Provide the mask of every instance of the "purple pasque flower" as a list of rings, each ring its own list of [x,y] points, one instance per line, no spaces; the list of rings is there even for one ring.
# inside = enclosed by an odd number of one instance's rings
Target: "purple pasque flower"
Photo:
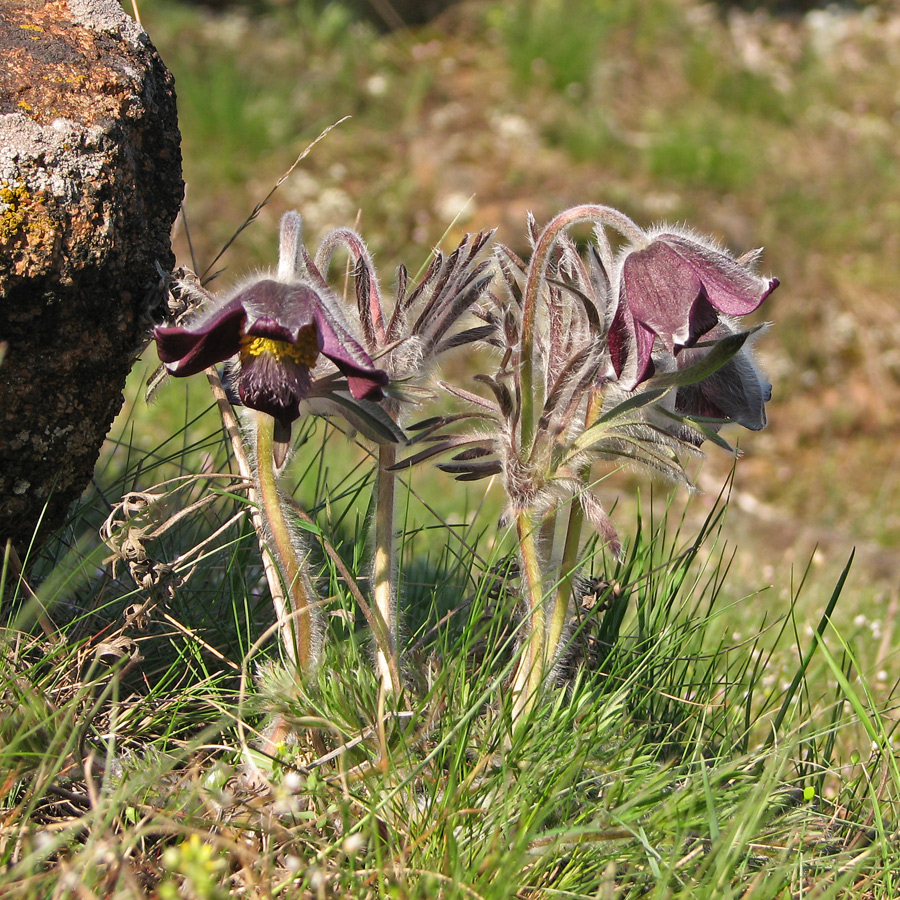
[[[752,430],[762,430],[767,424],[765,404],[771,399],[772,385],[757,366],[751,349],[746,343],[739,351],[713,373],[702,380],[691,384],[679,386],[675,394],[674,410],[677,414],[693,419],[711,419],[720,421],[704,422],[704,427],[716,432],[725,422],[734,422]],[[682,370],[699,363],[709,351],[708,345],[681,349],[675,360],[676,367]],[[730,319],[722,319],[704,336],[703,343],[714,342],[738,332]],[[685,438],[696,444],[702,443],[702,435],[687,428]]]
[[[375,367],[371,358],[351,334],[340,313],[323,295],[303,282],[285,283],[267,277],[251,284],[188,326],[157,327],[154,332],[159,356],[172,376],[189,376],[226,359],[237,356],[234,383],[242,404],[273,416],[278,429],[277,441],[289,436],[292,422],[300,417],[300,402],[317,392],[311,375],[320,355],[328,358],[346,378],[350,394],[357,400],[382,400],[382,388],[389,382],[386,372]]]
[[[778,279],[761,277],[753,269],[759,250],[735,259],[711,242],[687,232],[662,229],[650,233],[645,246],[627,250],[621,260],[618,275],[618,304],[609,335],[610,354],[617,375],[621,377],[628,366],[627,381],[635,386],[651,375],[651,355],[656,338],[670,354],[677,355],[682,348],[690,347],[719,324],[719,315],[742,316],[754,312],[779,284]]]

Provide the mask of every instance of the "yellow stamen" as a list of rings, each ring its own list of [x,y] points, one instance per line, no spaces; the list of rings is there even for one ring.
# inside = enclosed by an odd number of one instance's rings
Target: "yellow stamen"
[[[300,330],[297,341],[293,343],[267,338],[248,335],[243,336],[240,341],[240,350],[241,356],[258,356],[266,354],[275,357],[278,361],[288,358],[308,368],[312,368],[315,364],[319,354],[317,335],[315,325],[310,325]]]

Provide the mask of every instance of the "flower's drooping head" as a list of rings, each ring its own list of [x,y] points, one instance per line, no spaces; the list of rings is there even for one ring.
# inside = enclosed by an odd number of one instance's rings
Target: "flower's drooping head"
[[[320,294],[305,283],[286,283],[264,278],[249,285],[232,298],[187,327],[176,326],[156,328],[155,335],[160,359],[173,376],[188,376],[234,356],[238,357],[234,384],[243,405],[273,416],[283,435],[300,415],[299,404],[315,391],[311,373],[320,355],[329,359],[346,378],[350,393],[355,399],[378,400],[383,398],[382,388],[389,382],[387,374],[376,367],[370,357],[349,332],[340,315]]]
[[[644,248],[628,250],[623,259],[619,275],[619,304],[610,334],[610,347],[617,374],[622,375],[629,354],[633,357],[634,370],[630,378],[635,385],[647,378],[655,335],[669,353],[676,354],[716,327],[720,313],[726,316],[743,316],[755,311],[778,285],[778,280],[758,276],[751,268],[757,254],[735,259],[714,246],[693,236],[665,231],[653,236]]]
[[[693,418],[719,420],[723,423],[731,421],[751,430],[762,430],[767,424],[765,404],[772,398],[772,385],[759,369],[749,348],[745,345],[729,360],[708,377],[698,382],[678,387],[674,407],[676,413]],[[704,347],[682,349],[675,360],[677,368],[684,369],[701,361],[709,350]],[[724,318],[704,336],[704,343],[717,341],[737,332],[730,320]],[[707,421],[706,427],[718,432],[720,424]],[[698,441],[695,434],[692,439]]]

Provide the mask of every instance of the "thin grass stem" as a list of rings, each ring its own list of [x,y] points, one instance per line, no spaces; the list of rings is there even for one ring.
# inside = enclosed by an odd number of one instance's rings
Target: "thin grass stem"
[[[786,693],[781,707],[772,725],[767,741],[767,746],[773,745],[790,706],[806,674],[813,656],[820,647],[824,633],[828,625],[849,573],[855,554],[855,547],[850,555],[834,589],[824,612],[815,631],[815,638],[808,648],[796,673]]]

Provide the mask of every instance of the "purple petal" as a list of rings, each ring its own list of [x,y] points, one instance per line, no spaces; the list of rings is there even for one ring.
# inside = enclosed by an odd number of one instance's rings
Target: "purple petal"
[[[251,285],[241,292],[236,299],[245,309],[247,317],[246,334],[295,344],[302,329],[318,322],[320,301],[318,294],[305,284],[285,284],[269,279],[264,279]]]
[[[771,384],[761,376],[747,354],[741,351],[713,375],[697,384],[679,388],[676,397],[676,411],[686,415],[728,419],[752,430],[762,430],[767,424],[765,404],[771,397]]]
[[[369,372],[360,372],[353,374],[346,365],[336,362],[341,371],[347,376],[350,393],[354,398],[375,401],[383,399],[384,395],[382,388],[388,384],[389,380],[387,373],[382,370],[373,369]]]
[[[240,298],[247,311],[248,322],[246,328],[247,335],[294,343],[298,340],[301,330],[312,324],[316,326],[320,352],[332,361],[347,378],[351,394],[357,399],[380,400],[383,396],[382,387],[389,382],[387,374],[375,366],[370,356],[351,334],[338,311],[333,309],[328,299],[306,285],[300,284],[289,285],[265,279],[253,285],[241,294]]]
[[[256,319],[245,327],[245,333],[248,337],[261,338],[291,344],[296,342],[298,335],[293,334],[274,319],[269,317],[263,317]],[[314,325],[316,320],[312,319],[309,325]]]
[[[287,423],[283,420],[275,419],[273,434],[273,456],[276,467],[281,467],[284,463],[291,444],[292,421]]]
[[[623,284],[626,301],[635,320],[657,335],[668,351],[673,354],[675,345],[689,344],[691,336],[690,322],[692,309],[703,291],[703,284],[692,266],[666,244],[657,240],[644,249],[629,254],[623,265]]]
[[[386,372],[376,367],[370,356],[343,326],[341,322],[335,320],[325,307],[319,307],[317,321],[319,331],[321,352],[347,377],[350,392],[354,398],[376,401],[384,397],[382,389],[390,381]]]
[[[719,313],[740,316],[753,312],[778,285],[778,280],[759,277],[746,265],[699,242],[674,234],[663,234],[654,239],[646,248],[628,254],[623,264],[622,277],[625,300],[635,320],[655,334],[670,353],[674,353],[676,347],[690,346],[716,325]]]
[[[620,377],[624,370],[633,338],[633,321],[629,332],[626,315],[621,306],[616,311],[609,329],[607,337],[611,361],[616,377]]]
[[[756,275],[750,268],[727,255],[702,244],[677,235],[665,234],[656,239],[664,244],[680,259],[680,266],[689,268],[702,285],[710,302],[718,311],[727,315],[742,316],[754,312],[779,284],[777,279],[767,279]]]
[[[634,357],[635,370],[629,379],[635,387],[652,374],[651,356],[654,338],[652,332],[634,318],[625,304],[620,304],[615,314],[607,336],[611,360],[617,378],[621,378],[629,360]]]
[[[716,327],[719,322],[719,317],[715,309],[708,299],[704,289],[697,298],[692,307],[688,322],[689,332],[688,337],[683,346],[690,347],[709,332]]]
[[[245,313],[243,308],[236,298],[193,326],[158,327],[153,331],[159,357],[172,375],[179,377],[193,375],[236,354],[238,350]]]

